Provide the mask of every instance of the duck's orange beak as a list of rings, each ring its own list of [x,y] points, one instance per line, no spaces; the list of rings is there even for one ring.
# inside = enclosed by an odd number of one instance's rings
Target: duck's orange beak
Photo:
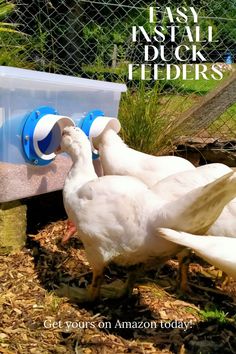
[[[61,153],[62,151],[60,144],[55,151],[54,151],[56,155]]]
[[[62,245],[63,244],[67,243],[70,238],[76,233],[76,226],[68,219],[66,223],[66,230],[65,235],[64,233],[61,243],[62,241]]]

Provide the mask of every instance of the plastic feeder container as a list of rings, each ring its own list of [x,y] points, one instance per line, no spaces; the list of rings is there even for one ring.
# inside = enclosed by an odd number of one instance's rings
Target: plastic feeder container
[[[0,188],[0,203],[62,189],[66,175],[71,165],[71,159],[65,154],[55,156],[55,151],[64,126],[74,124],[78,125],[81,120],[89,112],[97,109],[102,111],[109,117],[117,117],[121,93],[126,91],[126,85],[99,81],[34,71],[9,67],[0,67]],[[38,115],[42,123],[36,121]],[[32,145],[28,143],[29,138]]]

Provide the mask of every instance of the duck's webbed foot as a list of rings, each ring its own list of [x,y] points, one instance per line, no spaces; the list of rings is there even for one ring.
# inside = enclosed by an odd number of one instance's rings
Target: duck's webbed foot
[[[56,294],[59,296],[67,297],[68,298],[72,301],[78,303],[85,303],[89,301],[89,296],[88,289],[86,288],[81,288],[73,287],[66,285],[63,286],[56,290]]]
[[[83,288],[73,287],[65,285],[55,291],[58,296],[65,296],[69,298],[71,300],[75,302],[80,303],[92,302],[98,299],[100,295],[100,292],[101,284],[103,280],[103,270],[102,270],[98,272],[93,271],[93,276],[92,283],[87,288]]]
[[[91,303],[92,302],[96,300],[100,297],[101,287],[101,285],[103,281],[103,271],[104,271],[103,269],[98,271],[93,271],[93,277],[91,285],[88,286],[88,299]]]
[[[191,250],[187,248],[185,248],[177,255],[179,263],[179,267],[178,284],[178,289],[181,295],[182,294],[192,293],[192,291],[188,284],[188,277],[189,265],[191,260],[190,256],[191,254]]]
[[[226,273],[219,270],[217,275],[216,284],[220,286],[223,290],[226,286],[228,286],[230,282],[230,278]]]
[[[133,287],[134,287],[137,276],[137,270],[136,266],[134,269],[133,267],[129,270],[128,277],[125,283],[124,282],[120,280],[116,280],[113,282],[107,285],[102,286],[101,293],[103,298],[104,297],[110,299],[118,299],[124,297],[131,297],[133,292]]]

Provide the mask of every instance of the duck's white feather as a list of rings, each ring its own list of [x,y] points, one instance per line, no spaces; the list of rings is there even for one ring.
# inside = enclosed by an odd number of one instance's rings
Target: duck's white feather
[[[170,229],[159,229],[160,233],[165,239],[174,243],[188,247],[192,249],[201,257],[211,264],[226,272],[227,274],[231,276],[236,280],[236,239],[227,237],[219,236],[198,236],[187,233],[175,231]]]
[[[202,187],[196,188],[167,204],[165,204],[164,208],[167,215],[166,219],[168,224],[170,225],[171,216],[176,215],[177,223],[172,221],[171,228],[179,230],[178,221],[181,219],[184,225],[180,228],[183,232],[191,229],[191,233],[204,233],[209,232],[210,227],[220,216],[225,205],[227,205],[231,200],[235,192],[236,184],[236,174],[231,171],[225,175]],[[231,230],[226,226],[228,233]],[[232,235],[236,236],[233,232]]]
[[[195,168],[192,163],[185,159],[174,156],[154,156],[143,153],[130,148],[126,145],[124,143],[120,137],[111,129],[106,129],[96,142],[99,152],[101,162],[103,169],[105,175],[116,175],[133,176],[138,178],[143,181],[146,185],[151,186],[153,185],[162,179],[172,174],[177,172],[196,169]]]
[[[232,169],[223,164],[215,163],[199,167],[192,171],[187,171],[172,175],[162,180],[152,187],[152,190],[156,193],[162,198],[169,202],[173,201],[189,192],[194,189],[198,187],[203,187],[208,183],[212,182],[226,174],[232,172]],[[219,235],[231,237],[236,237],[236,197],[228,203],[220,214],[219,217],[213,224],[206,232],[206,234],[215,236]]]
[[[228,200],[236,195],[236,176],[232,172],[209,186],[199,188],[190,192],[186,196],[172,202],[171,205],[161,198],[137,178],[125,176],[108,176],[97,178],[92,165],[91,152],[87,138],[81,130],[69,127],[65,129],[66,134],[62,139],[62,147],[71,155],[73,162],[72,168],[66,180],[63,195],[65,207],[69,217],[75,224],[85,248],[88,259],[94,269],[100,269],[105,265],[112,261],[122,265],[130,265],[147,261],[152,258],[170,256],[178,252],[179,246],[168,241],[158,235],[157,227],[170,227],[174,224],[177,229],[189,232],[196,231],[196,227],[200,224],[199,233],[205,226],[209,227]],[[189,218],[186,224],[186,217]]]
[[[152,186],[152,190],[164,201],[169,202],[174,201],[197,187],[202,187],[231,171],[229,167],[223,164],[215,163],[195,168],[187,160],[172,156],[159,156],[155,157],[134,150],[125,145],[121,138],[112,129],[108,129],[97,139],[96,144],[98,144],[101,163],[105,175],[124,175],[137,177],[147,185]],[[224,236],[236,237],[236,198],[226,206],[215,222],[205,233],[218,236],[220,234]]]
[[[155,184],[152,188],[157,194],[168,201],[173,200],[190,191],[195,188],[200,187],[212,182],[217,179],[230,172],[232,172],[232,169],[225,165],[220,163],[213,163],[206,165],[200,166],[192,170],[181,172],[176,173],[163,179]]]

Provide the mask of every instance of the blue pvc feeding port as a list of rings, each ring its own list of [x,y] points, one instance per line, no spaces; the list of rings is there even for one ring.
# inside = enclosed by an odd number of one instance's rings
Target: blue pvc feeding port
[[[47,137],[38,143],[38,145],[41,151],[45,151],[43,152],[47,151],[50,146],[50,145],[52,138],[52,132],[51,130]]]
[[[50,164],[54,159],[46,160],[42,159],[36,152],[34,147],[33,140],[34,132],[37,125],[41,118],[47,114],[51,114],[58,115],[57,111],[51,107],[43,106],[36,109],[26,116],[26,118],[22,133],[22,144],[25,157],[27,162],[34,165],[44,166]],[[53,133],[51,130],[48,135],[42,140],[38,143],[40,150],[44,153],[48,153],[49,148],[52,152],[55,147],[53,145]]]
[[[81,127],[81,128],[83,131],[87,136],[89,138],[90,129],[94,121],[98,117],[104,116],[104,115],[103,111],[99,110],[93,110],[89,112],[88,113],[83,120]],[[93,153],[92,156],[94,160],[98,158],[99,158],[99,154],[97,154]]]
[[[24,155],[27,162],[34,165],[43,166],[50,164],[54,159],[49,157],[47,158],[42,158],[41,155],[49,155],[53,153],[56,149],[58,144],[58,140],[61,136],[60,126],[56,123],[45,138],[37,142],[38,145],[34,146],[34,135],[37,125],[42,118],[46,115],[58,115],[57,111],[53,107],[43,106],[39,107],[26,116],[25,122],[23,127],[22,136],[22,143]],[[84,117],[79,118],[77,124],[89,138],[90,130],[93,123],[98,117],[104,116],[104,113],[100,110],[92,110]],[[100,156],[93,152],[92,156],[94,160]]]

